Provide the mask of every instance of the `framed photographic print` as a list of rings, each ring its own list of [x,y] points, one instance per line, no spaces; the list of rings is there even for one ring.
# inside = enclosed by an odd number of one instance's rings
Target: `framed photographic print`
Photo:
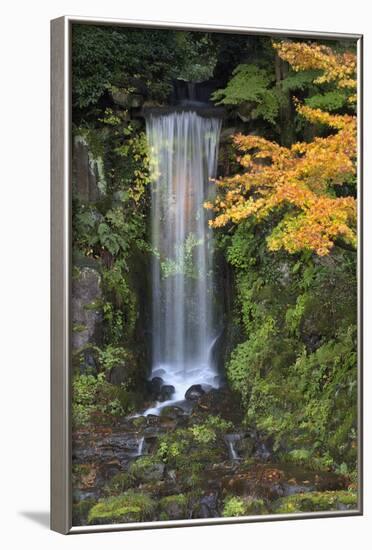
[[[360,35],[70,17],[52,20],[52,182],[52,529],[66,533],[353,515],[362,514],[361,409],[362,372],[361,355],[361,131],[362,39]]]

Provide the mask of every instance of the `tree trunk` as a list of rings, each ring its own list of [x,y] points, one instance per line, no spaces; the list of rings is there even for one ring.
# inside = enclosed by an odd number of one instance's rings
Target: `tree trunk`
[[[279,114],[280,120],[279,124],[280,144],[289,147],[295,140],[294,115],[294,110],[291,99],[290,93],[289,91],[285,92],[282,89],[281,83],[287,77],[289,67],[287,63],[281,59],[277,54],[275,57],[275,63],[276,85],[279,90],[281,98]]]

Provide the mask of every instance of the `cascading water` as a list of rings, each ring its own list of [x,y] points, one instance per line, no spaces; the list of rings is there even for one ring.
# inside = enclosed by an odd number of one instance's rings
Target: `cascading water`
[[[158,116],[150,115],[146,120],[147,137],[151,152],[152,186],[151,226],[153,254],[152,271],[152,377],[160,376],[166,385],[172,385],[175,389],[171,402],[183,400],[186,391],[191,385],[198,384],[218,388],[218,374],[212,359],[212,348],[217,336],[214,309],[213,244],[211,231],[208,226],[208,215],[202,203],[213,196],[214,185],[208,181],[216,175],[217,156],[221,119],[203,117],[192,111],[182,111]]]

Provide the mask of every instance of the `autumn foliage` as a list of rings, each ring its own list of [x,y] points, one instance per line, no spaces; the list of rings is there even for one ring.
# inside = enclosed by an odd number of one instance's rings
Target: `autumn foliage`
[[[295,100],[296,111],[309,123],[326,126],[329,130],[327,137],[316,137],[312,142],[298,142],[287,148],[262,137],[238,134],[233,137],[233,142],[239,155],[237,159],[244,172],[217,181],[219,191],[214,203],[206,203],[205,207],[213,210],[217,214],[210,223],[212,227],[220,227],[252,217],[259,221],[267,218],[273,213],[281,214],[280,220],[268,238],[268,246],[270,250],[284,249],[291,253],[303,250],[309,250],[321,256],[327,255],[338,240],[352,246],[356,246],[356,199],[344,190],[346,184],[352,188],[356,174],[356,116],[333,114],[301,104]],[[308,44],[283,42],[275,45],[279,55],[290,63],[295,70],[322,69],[323,73],[315,79],[319,82],[337,81],[339,86],[349,87],[351,93],[354,88],[355,58],[352,54],[336,54],[328,47]],[[338,192],[343,185],[343,192]]]
[[[314,84],[336,83],[339,88],[344,88],[351,92],[349,99],[350,104],[356,101],[356,97],[355,92],[357,87],[356,72],[356,57],[352,52],[336,53],[328,46],[312,43],[306,43],[290,42],[282,41],[284,42],[274,43],[273,46],[281,58],[289,63],[295,71],[312,70],[317,70],[322,71],[320,75],[314,79]]]

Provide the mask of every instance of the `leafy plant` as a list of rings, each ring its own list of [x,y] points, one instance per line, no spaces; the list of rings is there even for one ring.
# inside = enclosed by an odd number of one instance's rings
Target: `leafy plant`
[[[251,103],[251,115],[252,119],[260,117],[269,122],[274,123],[279,111],[279,103],[280,99],[276,90],[271,88],[271,84],[275,80],[275,76],[264,69],[259,68],[255,65],[249,64],[241,64],[234,69],[232,78],[229,81],[225,89],[218,90],[211,95],[216,104],[233,105],[240,105],[244,103]]]

